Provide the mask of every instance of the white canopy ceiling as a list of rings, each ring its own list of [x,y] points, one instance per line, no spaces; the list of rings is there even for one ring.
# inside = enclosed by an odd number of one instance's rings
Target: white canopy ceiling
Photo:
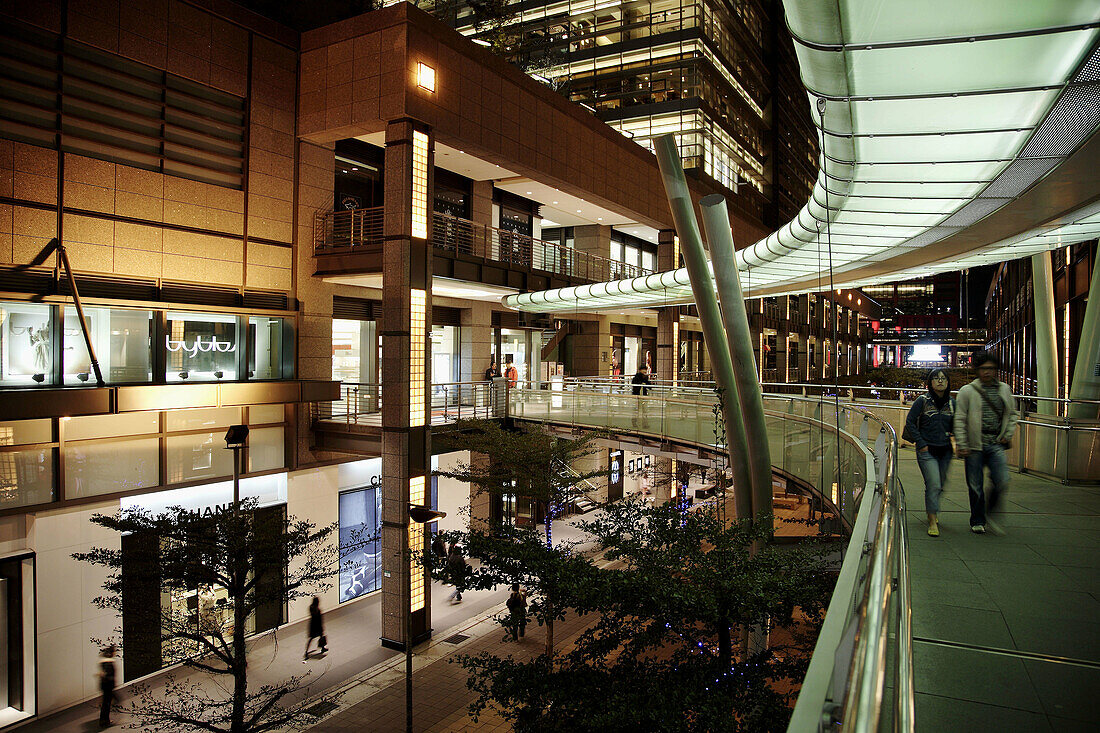
[[[827,288],[847,287],[907,279],[1020,257],[1100,235],[1100,177],[1093,168],[1066,166],[1077,177],[1048,195],[1022,199],[1042,181],[1057,182],[1060,167],[1093,136],[1100,121],[1100,2],[1073,0],[922,0],[785,0],[784,4],[821,145],[820,172],[812,197],[793,222],[737,253],[746,294],[780,294]],[[503,301],[510,307],[534,311],[590,310],[690,302],[691,294],[686,271],[680,270],[632,280],[510,296]]]

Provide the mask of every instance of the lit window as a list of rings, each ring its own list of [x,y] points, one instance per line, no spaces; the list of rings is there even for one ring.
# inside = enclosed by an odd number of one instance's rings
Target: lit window
[[[411,205],[412,233],[413,238],[427,239],[428,164],[428,138],[426,134],[414,130],[413,137],[412,176],[412,198]]]
[[[424,573],[421,559],[418,554],[424,550],[424,524],[410,520],[408,526],[408,545],[410,553],[409,571],[410,575],[410,614],[425,607],[425,590]],[[425,499],[425,476],[410,478],[409,487],[409,504],[424,505]]]
[[[425,328],[426,318],[426,291],[421,289],[411,289],[410,294],[410,339],[409,372],[410,379],[409,390],[409,427],[417,427],[425,425],[425,368],[426,332]]]
[[[435,72],[434,68],[422,62],[418,62],[417,71],[417,85],[426,91],[434,93],[435,89]]]

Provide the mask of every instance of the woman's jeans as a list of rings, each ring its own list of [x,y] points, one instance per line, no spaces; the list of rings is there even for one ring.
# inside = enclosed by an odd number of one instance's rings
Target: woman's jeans
[[[999,443],[984,446],[979,450],[973,450],[965,458],[965,468],[971,511],[970,523],[972,527],[986,524],[986,513],[992,513],[996,510],[1003,494],[1008,488],[1009,474],[1004,446]],[[988,466],[992,485],[987,499],[984,489],[984,469]]]
[[[917,461],[923,477],[925,486],[925,505],[927,514],[939,514],[940,499],[953,456],[950,452],[939,458],[935,457],[928,450],[923,451],[917,451]]]

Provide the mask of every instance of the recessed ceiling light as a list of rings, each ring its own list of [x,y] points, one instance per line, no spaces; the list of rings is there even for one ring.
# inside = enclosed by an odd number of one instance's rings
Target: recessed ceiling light
[[[558,203],[558,201],[553,201],[552,203],[555,205],[559,204]]]
[[[602,221],[603,219],[602,217],[598,217],[598,221]]]
[[[530,195],[533,193],[530,191],[526,191],[526,195]]]
[[[577,213],[582,213],[582,210],[577,210],[576,209]]]

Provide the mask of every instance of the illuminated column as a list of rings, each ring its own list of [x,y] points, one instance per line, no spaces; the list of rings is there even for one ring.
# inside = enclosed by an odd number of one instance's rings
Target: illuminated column
[[[1077,348],[1076,357],[1069,394],[1069,398],[1095,400],[1100,399],[1100,364],[1100,264],[1094,260],[1089,293]],[[1097,415],[1097,405],[1075,404],[1070,406],[1069,417],[1095,419]]]
[[[1034,311],[1035,319],[1035,344],[1037,391],[1037,396],[1048,398],[1059,398],[1057,349],[1055,331],[1055,318],[1051,254],[1049,250],[1031,256]],[[1057,402],[1038,401],[1038,413],[1053,415],[1057,414]]]
[[[431,635],[429,577],[420,557],[427,549],[423,525],[409,522],[407,503],[426,504],[430,465],[430,371],[431,257],[429,247],[431,225],[430,200],[433,147],[427,130],[409,120],[390,121],[386,131],[382,270],[383,281],[382,432],[382,567],[382,644],[392,648],[404,648],[405,613],[409,614],[409,636],[415,644]],[[410,603],[406,609],[406,590]]]
[[[657,351],[656,376],[663,380],[668,380],[674,384],[677,383],[679,370],[679,306],[659,308],[657,320]],[[679,268],[679,245],[673,230],[661,230],[658,235],[658,244],[657,263],[658,271],[666,271]]]

